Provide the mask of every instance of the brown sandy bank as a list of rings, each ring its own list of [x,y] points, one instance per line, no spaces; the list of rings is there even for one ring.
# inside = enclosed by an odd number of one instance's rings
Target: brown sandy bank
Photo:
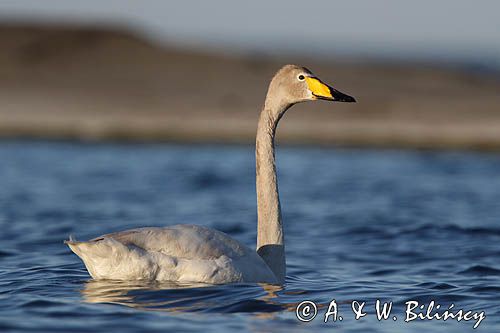
[[[397,65],[330,59],[316,60],[291,58],[227,57],[186,51],[154,45],[129,33],[103,29],[52,27],[26,27],[3,25],[0,31],[0,138],[49,138],[62,139],[253,143],[257,119],[269,80],[278,68],[287,63],[297,63],[307,66],[325,81],[356,97],[359,103],[350,105],[321,102],[295,106],[282,121],[278,136],[281,143],[426,148],[500,149],[500,80],[458,71],[421,65]]]

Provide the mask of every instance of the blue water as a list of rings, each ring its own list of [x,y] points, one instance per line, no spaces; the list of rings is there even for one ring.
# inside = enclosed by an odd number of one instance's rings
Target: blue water
[[[292,148],[280,147],[277,154],[281,197],[286,233],[288,280],[283,287],[253,284],[206,286],[151,283],[97,282],[90,279],[82,263],[61,242],[71,234],[83,239],[114,231],[141,226],[159,226],[183,223],[196,223],[220,229],[252,247],[255,243],[256,221],[253,147],[242,146],[110,145],[22,142],[2,142],[0,149],[0,331],[47,332],[119,331],[124,332],[195,332],[349,331],[354,332],[471,332],[475,321],[416,320],[404,323],[406,302],[414,300],[427,305],[432,299],[445,310],[453,303],[455,309],[484,311],[486,317],[476,331],[500,332],[500,155],[458,152],[415,152],[376,150]],[[307,323],[298,322],[295,312],[297,303],[309,299],[318,305],[318,317]],[[394,302],[391,318],[378,322],[373,305],[377,299]],[[331,299],[336,300],[342,320],[322,322]],[[353,300],[365,301],[366,316],[356,321],[350,307]]]

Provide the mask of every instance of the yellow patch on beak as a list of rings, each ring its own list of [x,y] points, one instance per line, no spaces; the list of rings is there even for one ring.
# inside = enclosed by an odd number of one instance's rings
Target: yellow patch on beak
[[[329,87],[318,79],[313,77],[306,77],[305,79],[309,89],[312,93],[313,95],[317,97],[328,98],[333,98],[332,94]]]

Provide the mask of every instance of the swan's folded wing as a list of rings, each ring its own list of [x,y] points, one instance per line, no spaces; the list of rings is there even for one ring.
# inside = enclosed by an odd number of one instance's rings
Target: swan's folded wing
[[[137,247],[149,252],[159,252],[176,258],[193,259],[215,259],[224,255],[230,258],[238,258],[247,254],[251,250],[226,234],[216,230],[205,227],[194,225],[177,225],[161,228],[156,227],[135,229],[104,235],[90,241],[96,241],[106,238],[111,238],[127,246]]]

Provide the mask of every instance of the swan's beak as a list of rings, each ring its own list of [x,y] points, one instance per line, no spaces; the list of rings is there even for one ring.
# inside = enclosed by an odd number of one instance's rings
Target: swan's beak
[[[343,93],[325,84],[316,77],[306,77],[305,79],[309,89],[313,95],[313,99],[320,99],[332,101],[345,102],[357,102],[353,97]]]

